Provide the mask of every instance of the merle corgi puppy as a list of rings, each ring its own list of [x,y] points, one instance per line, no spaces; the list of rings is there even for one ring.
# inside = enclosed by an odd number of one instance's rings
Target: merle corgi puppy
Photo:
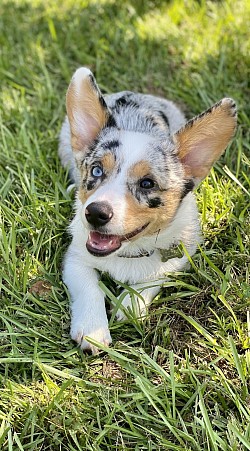
[[[98,284],[100,273],[104,271],[116,280],[129,284],[138,294],[132,304],[130,294],[122,294],[122,303],[116,314],[119,320],[123,320],[130,308],[140,317],[144,317],[147,307],[160,290],[161,280],[168,273],[182,270],[189,260],[185,254],[162,259],[162,253],[182,243],[191,256],[195,253],[200,237],[200,227],[193,189],[207,176],[212,166],[223,152],[234,134],[236,126],[236,104],[231,98],[224,98],[207,110],[188,122],[175,104],[162,98],[126,91],[110,95],[102,95],[90,70],[86,68],[80,68],[75,72],[68,89],[66,98],[67,116],[61,130],[59,152],[63,166],[68,167],[77,189],[74,218],[70,226],[72,241],[65,256],[63,278],[70,292],[72,305],[71,337],[85,350],[97,352],[97,348],[89,343],[84,337],[90,337],[99,343],[109,346],[111,340],[103,293]]]

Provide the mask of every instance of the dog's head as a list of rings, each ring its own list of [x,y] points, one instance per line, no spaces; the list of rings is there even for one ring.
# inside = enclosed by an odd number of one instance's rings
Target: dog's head
[[[153,133],[139,131],[129,128],[119,127],[115,117],[109,109],[98,87],[92,74],[88,69],[79,68],[73,77],[67,93],[67,110],[71,132],[71,142],[78,167],[81,173],[81,180],[78,195],[82,205],[82,219],[89,232],[86,245],[89,252],[98,256],[105,256],[114,252],[131,241],[143,236],[150,236],[166,228],[173,219],[183,199],[209,172],[214,163],[224,151],[234,133],[236,125],[236,108],[233,100],[225,98],[208,110],[190,121],[171,137],[167,132]]]

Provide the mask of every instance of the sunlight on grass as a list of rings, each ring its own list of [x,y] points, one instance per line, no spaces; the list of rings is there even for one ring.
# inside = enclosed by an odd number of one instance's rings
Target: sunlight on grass
[[[0,122],[1,147],[0,158],[0,286],[1,293],[0,330],[0,448],[4,450],[99,451],[108,450],[243,451],[250,448],[249,382],[250,378],[250,287],[250,233],[250,176],[249,89],[250,43],[249,36],[250,4],[247,0],[211,2],[150,0],[102,1],[3,0],[0,5],[1,49],[0,74],[1,83]],[[188,119],[226,95],[234,97],[239,107],[239,127],[235,138],[209,176],[196,191],[205,241],[190,262],[190,271],[173,275],[166,281],[143,322],[133,319],[119,324],[111,313],[113,345],[96,356],[89,356],[78,349],[69,337],[70,319],[68,293],[61,280],[63,255],[69,241],[67,226],[73,212],[74,193],[67,193],[68,177],[57,159],[58,134],[65,114],[65,94],[72,72],[81,65],[91,66],[104,92],[135,90],[168,97],[183,107]],[[120,290],[105,274],[99,284],[114,304]]]
[[[230,5],[223,2],[220,5],[209,2],[209,14],[205,1],[201,7],[198,3],[192,2],[175,2],[165,5],[160,10],[150,11],[141,18],[138,19],[137,26],[139,36],[143,39],[149,38],[162,40],[162,45],[170,45],[171,53],[176,53],[174,38],[179,38],[183,47],[182,51],[185,58],[189,61],[199,62],[208,55],[218,55],[222,45],[226,46],[231,38],[231,31],[236,29],[240,36],[242,28],[245,24],[244,11],[245,13],[245,6],[244,2],[235,3],[231,2]],[[250,43],[247,39],[241,41],[241,52],[246,55],[250,48]],[[242,10],[242,14],[239,14],[239,10]],[[239,38],[235,35],[235,41]],[[168,42],[165,40],[168,35]],[[237,15],[237,21],[234,20]]]

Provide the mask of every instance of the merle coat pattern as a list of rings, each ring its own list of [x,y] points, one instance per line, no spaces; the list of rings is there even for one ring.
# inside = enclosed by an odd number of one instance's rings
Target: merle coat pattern
[[[183,269],[188,261],[187,255],[172,256],[163,262],[162,254],[182,242],[190,256],[195,253],[200,237],[200,228],[193,188],[208,174],[211,167],[223,152],[233,135],[236,127],[236,108],[233,100],[225,98],[200,115],[188,122],[180,110],[172,102],[152,96],[126,91],[106,96],[102,95],[91,72],[85,68],[79,68],[74,75],[66,95],[67,116],[61,130],[59,152],[63,166],[69,168],[71,178],[77,188],[75,207],[76,213],[70,227],[72,241],[65,256],[63,278],[70,291],[72,305],[71,337],[84,349],[97,352],[98,347],[87,341],[86,337],[108,346],[111,340],[105,308],[104,295],[98,284],[101,271],[108,272],[114,279],[129,284],[138,294],[132,304],[130,294],[122,294],[123,302],[116,315],[119,320],[125,319],[131,310],[139,317],[145,316],[147,307],[159,291],[166,274]]]

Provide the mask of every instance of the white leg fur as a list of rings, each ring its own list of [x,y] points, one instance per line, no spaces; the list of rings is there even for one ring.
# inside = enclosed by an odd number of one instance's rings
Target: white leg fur
[[[126,314],[126,310],[133,312],[137,316],[143,318],[146,314],[147,308],[159,292],[162,285],[160,281],[157,282],[157,278],[164,277],[164,281],[168,280],[165,275],[166,273],[170,273],[178,271],[184,268],[188,261],[186,257],[181,258],[173,258],[164,263],[160,262],[159,265],[157,277],[153,278],[145,283],[136,284],[131,286],[132,289],[138,292],[141,296],[134,296],[134,303],[132,302],[130,292],[125,296],[122,302],[123,309],[119,309],[116,314],[116,318],[120,321],[126,320],[127,316]],[[120,295],[122,296],[124,292]]]
[[[90,350],[93,354],[97,353],[97,348],[85,340],[86,336],[91,338],[100,343],[108,346],[112,340],[109,332],[107,315],[106,314],[104,296],[98,285],[98,276],[96,270],[90,267],[85,266],[83,260],[82,255],[71,245],[66,255],[64,266],[63,278],[65,283],[68,287],[71,297],[72,302],[71,307],[72,314],[71,325],[71,338],[77,342],[83,350]]]
[[[121,321],[126,320],[128,316],[127,313],[131,312],[133,314],[137,317],[142,319],[146,316],[147,308],[150,304],[154,298],[159,292],[161,287],[160,285],[154,286],[149,287],[151,288],[146,288],[143,283],[138,285],[131,285],[131,288],[137,292],[138,292],[139,296],[134,295],[134,302],[132,301],[131,296],[129,292],[124,298],[121,305],[122,305],[123,309],[119,309],[116,314],[117,321]],[[150,285],[154,285],[153,281]],[[124,292],[120,295],[122,296]]]

